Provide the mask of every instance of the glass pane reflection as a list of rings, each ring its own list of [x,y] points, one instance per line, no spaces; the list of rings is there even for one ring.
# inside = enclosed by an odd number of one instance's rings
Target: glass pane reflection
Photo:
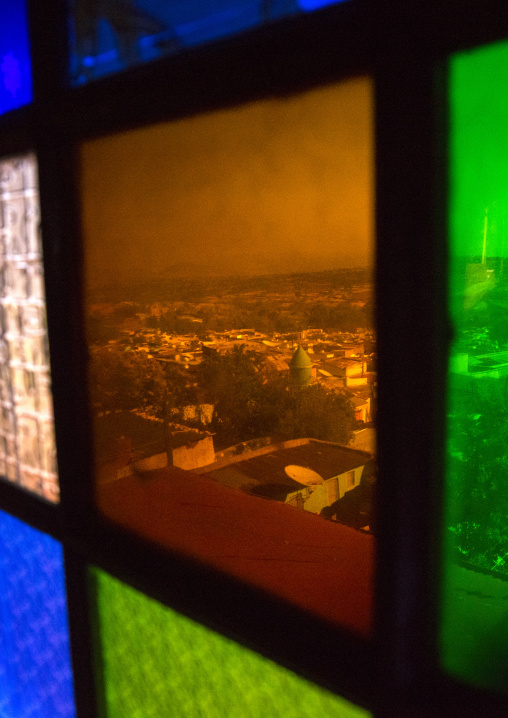
[[[238,33],[285,16],[303,11],[308,12],[328,5],[340,3],[345,0],[70,0],[70,13],[72,21],[72,52],[70,73],[72,84],[82,84],[92,79],[123,70],[130,66],[180,52],[188,48]]]

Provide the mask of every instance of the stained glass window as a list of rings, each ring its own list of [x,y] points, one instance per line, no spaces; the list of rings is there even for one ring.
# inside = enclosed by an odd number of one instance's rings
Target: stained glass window
[[[0,4],[0,114],[21,106],[31,101],[32,96],[30,53],[28,34],[28,26],[25,0],[3,0]]]
[[[5,513],[0,511],[0,713],[3,718],[75,718],[72,675],[70,663],[66,597],[64,581],[62,547],[57,541]]]
[[[448,670],[479,685],[506,691],[508,686],[508,447],[506,439],[508,423],[508,220],[508,44],[504,43],[454,56],[450,64],[450,198],[449,221],[450,243],[450,312],[454,327],[449,369],[446,498],[446,542],[442,639],[443,663]]]
[[[107,718],[119,716],[141,716],[145,718],[158,718],[164,714],[178,718],[202,716],[208,718],[221,718],[227,716],[275,718],[279,716],[305,718],[324,716],[332,718],[369,718],[368,712],[310,683],[263,657],[163,606],[99,570],[91,569],[90,574],[96,606],[98,643],[96,649],[101,667],[99,679],[103,684],[98,692],[104,696],[103,717]]]
[[[0,160],[0,381],[0,474],[12,482],[51,501],[58,501],[58,485],[46,323],[42,255],[41,251],[37,164],[33,155]]]
[[[302,11],[311,11],[328,5],[340,3],[345,0],[212,0],[101,0],[70,0],[72,37],[71,79],[74,84],[81,84],[91,79],[122,70],[130,66],[161,57],[181,52],[188,48],[238,33],[285,16]]]

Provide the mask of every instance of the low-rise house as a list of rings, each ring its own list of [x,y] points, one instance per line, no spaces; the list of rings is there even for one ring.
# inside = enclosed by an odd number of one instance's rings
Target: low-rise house
[[[375,428],[371,426],[367,426],[353,432],[353,436],[350,445],[353,448],[369,452],[375,456],[376,450],[376,432]]]
[[[465,353],[460,353],[451,357],[450,364],[450,373],[455,375],[454,381],[456,386],[465,395],[473,394],[494,400],[501,401],[502,405],[508,405],[508,351],[499,351],[480,355],[469,355]]]
[[[365,347],[363,342],[342,342],[341,347],[344,352],[344,356],[347,357],[356,356],[360,356],[364,354]]]
[[[198,473],[204,474],[224,485],[241,490],[246,493],[286,503],[320,515],[323,510],[342,498],[345,493],[359,486],[365,467],[372,462],[372,454],[330,442],[304,438],[269,445],[253,452],[232,457],[198,469]]]
[[[168,424],[157,418],[126,411],[110,413],[94,419],[94,428],[96,447],[96,470],[100,482],[107,482],[123,477],[169,466],[173,466],[189,470],[212,463],[215,459],[213,436],[210,432],[172,423]]]
[[[366,397],[358,396],[353,396],[351,400],[353,404],[355,412],[355,417],[356,421],[360,421],[364,423],[368,423],[372,420],[371,411],[371,400],[370,396]]]
[[[170,432],[170,446],[167,451],[167,465],[177,467],[188,470],[197,469],[215,459],[213,436],[209,432],[203,431],[195,431],[186,429],[179,432]]]

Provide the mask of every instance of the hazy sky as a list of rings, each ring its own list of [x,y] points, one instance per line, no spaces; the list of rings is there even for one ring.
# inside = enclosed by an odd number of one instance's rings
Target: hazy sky
[[[270,99],[175,122],[162,124],[85,143],[82,149],[82,208],[87,279],[90,287],[140,278],[189,273],[233,274],[305,271],[372,264],[373,249],[373,127],[371,82],[363,77],[283,99]]]
[[[450,62],[450,230],[452,253],[477,259],[482,254],[484,231],[487,230],[487,255],[508,257],[508,42],[492,44],[476,50],[457,54]],[[485,227],[485,213],[489,222]]]

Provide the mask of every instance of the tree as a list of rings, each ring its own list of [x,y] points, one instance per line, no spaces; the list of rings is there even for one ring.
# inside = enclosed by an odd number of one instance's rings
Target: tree
[[[102,315],[95,314],[91,314],[87,317],[86,324],[86,330],[87,340],[90,345],[96,344],[101,345],[107,344],[111,340],[117,340],[121,335],[119,329]]]
[[[163,415],[167,390],[164,373],[159,363],[154,359],[141,352],[130,352],[119,353],[109,349],[103,348],[92,353],[89,366],[89,382],[92,408],[97,412],[117,410],[150,409],[157,416]]]
[[[287,399],[279,417],[277,428],[277,433],[283,439],[302,438],[306,437],[346,444],[350,441],[355,423],[354,407],[346,396],[335,392],[329,392],[321,384],[313,384],[305,387],[291,387],[288,391]]]
[[[506,527],[506,517],[508,513],[508,486],[506,480],[508,465],[508,447],[506,443],[506,428],[508,414],[502,392],[495,390],[495,382],[489,383],[484,379],[475,379],[466,386],[460,377],[455,377],[451,386],[452,410],[449,426],[447,477],[449,501],[448,528],[453,533],[455,549],[458,557],[492,570],[508,573],[508,531]]]
[[[348,444],[355,421],[352,403],[343,395],[327,391],[319,384],[298,388],[289,385],[289,377],[270,368],[260,355],[245,351],[242,345],[223,355],[212,354],[205,357],[198,371],[198,381],[208,394],[209,401],[215,405],[212,429],[216,432],[217,444],[225,446],[268,435],[281,440],[308,437]]]
[[[217,434],[218,442],[225,445],[237,443],[257,436],[258,420],[254,420],[257,404],[263,389],[263,376],[261,370],[261,360],[251,352],[246,352],[243,345],[234,347],[232,351],[225,354],[211,353],[204,357],[198,372],[198,381],[206,392],[209,400],[215,406],[212,427]]]

